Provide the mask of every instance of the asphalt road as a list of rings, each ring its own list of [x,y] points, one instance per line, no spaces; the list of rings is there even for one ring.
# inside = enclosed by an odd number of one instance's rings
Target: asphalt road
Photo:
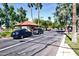
[[[38,35],[34,35],[30,37],[22,39],[17,39],[5,40],[1,40],[0,43],[0,56],[55,56],[57,52],[61,42],[63,35],[63,33],[56,32],[55,30],[50,30],[52,31],[45,31],[44,34]]]

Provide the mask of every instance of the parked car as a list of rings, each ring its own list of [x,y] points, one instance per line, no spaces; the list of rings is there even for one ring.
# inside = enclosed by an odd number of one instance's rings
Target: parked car
[[[47,28],[47,31],[51,31],[51,28]]]
[[[15,39],[19,38],[20,39],[27,37],[32,36],[32,32],[31,32],[26,29],[19,29],[17,30],[16,30],[11,33],[11,37],[13,37]]]
[[[33,31],[34,36],[35,35],[42,34],[44,33],[44,30],[41,28],[34,28]]]

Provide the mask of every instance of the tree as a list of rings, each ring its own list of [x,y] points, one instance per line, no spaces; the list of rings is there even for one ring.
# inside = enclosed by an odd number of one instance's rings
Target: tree
[[[10,27],[13,29],[16,23],[16,11],[15,13],[13,5],[10,5],[8,13],[9,14],[10,22]]]
[[[4,14],[2,9],[0,7],[0,27],[3,25],[4,21],[5,14]]]
[[[37,18],[32,21],[37,24],[38,24],[38,19]]]
[[[40,19],[39,22],[40,22],[40,26],[46,28],[46,31],[48,27],[51,27],[52,29],[52,25],[53,23],[52,22],[48,20]],[[34,19],[33,22],[37,24],[38,24],[38,19]]]
[[[57,4],[56,10],[55,14],[54,14],[56,19],[55,19],[58,23],[58,25],[59,23],[61,28],[65,28],[66,27],[67,29],[67,25],[71,25],[72,23],[71,19],[72,21],[72,4],[68,3],[70,4],[64,3],[60,4]]]
[[[76,35],[77,37],[76,29],[76,25],[78,20],[76,20],[78,16],[79,18],[79,7],[78,9],[79,5],[78,3],[76,8],[76,3],[72,3],[74,4],[58,4],[56,11],[56,14],[55,14],[58,18],[57,19],[59,20],[57,20],[59,23],[63,25],[65,23],[62,24],[61,19],[65,19],[64,23],[66,21],[66,25],[72,25],[72,35],[73,33],[72,38],[72,42],[76,43],[77,42],[77,38]],[[77,10],[77,14],[76,12]]]
[[[26,10],[23,9],[23,7],[19,7],[21,8],[17,9],[18,13],[17,17],[18,16],[19,17],[18,22],[21,22],[26,21]]]
[[[77,24],[76,27],[79,34],[79,4],[77,2],[76,4],[76,12],[77,16],[76,23]]]
[[[49,28],[52,27],[52,23],[50,15],[48,18],[48,24]]]
[[[51,20],[51,17],[49,15],[48,20]]]
[[[42,26],[43,24],[44,29],[45,27],[47,31],[48,26],[48,22],[47,21],[43,21]]]
[[[35,9],[38,10],[38,24],[39,26],[40,14],[40,8],[41,10],[43,5],[40,3],[34,3]]]
[[[25,11],[22,7],[18,9],[17,8],[18,13],[14,10],[14,6],[13,5],[9,5],[9,7],[7,3],[2,3],[3,8],[0,8],[0,17],[1,21],[0,24],[1,22],[0,27],[5,24],[5,26],[8,30],[8,28],[13,29],[16,23],[18,22],[22,22],[28,20],[28,18],[26,18],[26,9]]]
[[[72,36],[72,41],[73,43],[77,43],[77,39],[76,26],[76,3],[73,3],[72,8],[73,6],[73,17],[72,22],[73,22],[72,26],[73,24],[72,29],[73,27]]]
[[[10,27],[10,21],[8,11],[9,11],[9,7],[7,3],[4,3],[2,4],[4,8],[3,11],[4,9],[5,18],[4,16],[5,20],[5,25],[7,29]]]
[[[28,3],[28,7],[30,8],[31,14],[31,18],[33,22],[33,14],[32,10],[33,6],[33,3]]]
[[[3,5],[4,9],[3,8],[4,14],[6,16],[3,17],[5,20],[6,29],[8,27],[13,29],[16,23],[16,12],[14,10],[14,6],[12,5],[8,6],[8,4],[6,3],[1,4]]]

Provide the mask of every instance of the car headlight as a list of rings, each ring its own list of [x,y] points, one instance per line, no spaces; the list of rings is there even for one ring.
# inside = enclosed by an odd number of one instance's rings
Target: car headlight
[[[20,33],[16,32],[16,36],[17,35]]]
[[[15,33],[12,34],[15,35]]]

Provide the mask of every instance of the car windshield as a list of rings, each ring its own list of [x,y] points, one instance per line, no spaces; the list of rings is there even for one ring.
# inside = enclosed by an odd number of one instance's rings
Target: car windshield
[[[25,31],[29,31],[27,29],[23,29]]]

